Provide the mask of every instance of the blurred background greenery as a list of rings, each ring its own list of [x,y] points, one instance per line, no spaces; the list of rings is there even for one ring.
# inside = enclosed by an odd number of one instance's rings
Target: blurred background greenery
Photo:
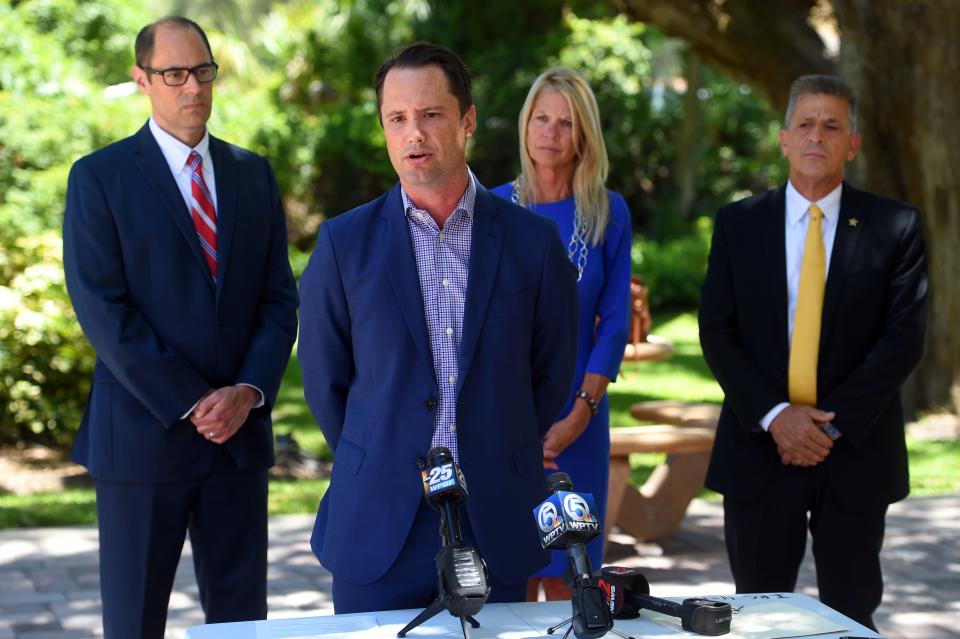
[[[133,42],[139,27],[165,14],[184,13],[205,26],[220,68],[210,129],[213,134],[267,156],[275,169],[288,217],[291,261],[298,275],[306,264],[320,222],[373,198],[395,182],[378,122],[372,80],[376,67],[400,45],[423,38],[454,48],[474,70],[479,126],[468,150],[470,167],[487,187],[511,180],[518,168],[517,114],[532,79],[548,65],[564,64],[586,75],[597,94],[611,166],[609,187],[625,195],[634,219],[633,271],[646,278],[657,331],[674,340],[678,350],[669,362],[625,366],[626,377],[612,389],[615,423],[626,424],[629,403],[643,399],[666,398],[719,402],[722,396],[699,354],[694,314],[709,247],[712,214],[719,205],[784,182],[787,173],[776,142],[781,116],[758,91],[707,64],[689,44],[616,9],[619,3],[581,0],[489,0],[479,3],[432,0],[239,0],[235,2],[160,0],[148,4],[131,0],[15,0],[0,3],[0,445],[36,443],[67,451],[81,419],[95,357],[76,321],[63,284],[60,233],[68,169],[77,158],[137,130],[149,116],[149,104],[130,82]],[[275,414],[278,433],[292,432],[306,450],[329,460],[330,454],[303,401],[296,361],[288,369]],[[270,501],[275,512],[314,508],[325,480],[273,483]],[[46,522],[42,516],[24,519],[21,497],[0,495],[0,526]],[[956,441],[910,447],[933,460],[952,455],[952,476],[960,475]],[[92,504],[92,492],[62,492],[61,512]],[[958,491],[955,481],[941,481],[945,468],[930,471],[939,490]],[[43,512],[43,498],[37,499],[32,512]]]
[[[274,166],[289,219],[292,262],[298,274],[304,266],[320,222],[373,198],[395,182],[378,123],[372,77],[377,67],[398,45],[419,39],[438,41],[455,49],[474,68],[479,127],[469,151],[471,168],[488,187],[510,180],[517,170],[517,114],[532,79],[550,64],[565,64],[587,75],[598,96],[612,168],[609,186],[625,195],[633,215],[635,268],[650,284],[654,309],[695,307],[709,243],[709,215],[718,205],[781,181],[785,174],[776,145],[777,115],[747,87],[709,69],[699,72],[695,101],[685,101],[689,53],[683,44],[642,23],[630,22],[604,5],[561,1],[456,3],[422,0],[308,0],[177,3],[162,1],[148,5],[128,0],[31,0],[0,5],[0,390],[0,442],[32,440],[64,447],[71,442],[82,413],[94,357],[74,318],[63,283],[59,235],[68,170],[75,159],[136,130],[149,116],[149,103],[130,84],[133,40],[140,27],[159,16],[185,10],[207,28],[220,69],[210,129],[214,134],[267,156]],[[698,124],[697,143],[682,145],[679,134],[693,107]],[[690,194],[680,187],[686,183],[697,184]]]

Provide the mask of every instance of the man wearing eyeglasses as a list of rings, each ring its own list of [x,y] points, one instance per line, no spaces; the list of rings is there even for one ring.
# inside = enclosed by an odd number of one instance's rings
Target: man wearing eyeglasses
[[[288,260],[285,221],[277,185],[267,160],[211,136],[206,129],[218,69],[202,28],[184,17],[168,17],[145,27],[136,38],[133,80],[151,102],[152,117],[138,132],[75,162],[69,180],[63,233],[66,282],[79,322],[98,355],[88,405],[72,458],[87,467],[96,481],[104,632],[105,638],[163,638],[170,593],[185,537],[189,529],[200,598],[208,623],[266,618],[267,469],[274,461],[270,413],[296,333],[297,294]]]

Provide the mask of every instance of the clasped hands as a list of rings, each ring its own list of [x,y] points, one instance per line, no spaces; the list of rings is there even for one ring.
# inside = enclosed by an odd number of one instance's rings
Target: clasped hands
[[[834,442],[819,428],[818,423],[830,423],[836,416],[834,412],[823,411],[810,406],[798,405],[790,405],[778,414],[771,424],[769,430],[776,444],[783,465],[794,465],[804,467],[811,467],[823,461],[830,452]]]
[[[217,444],[222,444],[229,440],[239,429],[246,420],[250,411],[259,399],[259,392],[247,385],[234,385],[208,391],[190,414],[189,419],[201,436]]]

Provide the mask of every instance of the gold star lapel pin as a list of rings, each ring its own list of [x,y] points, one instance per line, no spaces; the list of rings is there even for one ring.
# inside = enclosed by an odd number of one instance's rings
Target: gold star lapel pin
[[[857,218],[853,217],[848,219],[848,225],[851,227],[856,228],[859,222]]]

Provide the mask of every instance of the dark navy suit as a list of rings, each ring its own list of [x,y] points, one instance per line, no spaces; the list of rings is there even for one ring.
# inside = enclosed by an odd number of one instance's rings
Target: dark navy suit
[[[174,571],[186,529],[190,527],[201,594],[208,620],[247,619],[265,614],[265,471],[274,461],[270,412],[296,333],[297,294],[287,258],[285,222],[277,186],[267,160],[210,136],[210,150],[216,175],[218,227],[218,276],[214,282],[203,257],[190,215],[160,148],[146,125],[139,132],[77,161],[70,174],[63,232],[66,281],[80,324],[98,354],[88,406],[73,452],[73,459],[86,466],[97,481],[101,539],[101,574],[106,636],[161,636]],[[208,390],[243,382],[261,389],[266,405],[253,410],[237,433],[221,447],[204,439],[189,421],[181,419]],[[249,530],[249,551],[228,556],[224,538],[237,530]]]
[[[430,448],[438,393],[415,258],[398,185],[377,199],[321,225],[317,246],[301,281],[302,310],[298,357],[302,367],[306,400],[335,456],[330,487],[320,506],[312,538],[314,552],[335,577],[335,606],[337,579],[368,585],[384,576],[408,544],[417,544],[423,534],[437,547],[437,530],[413,525],[422,518],[423,493],[418,462]],[[575,365],[577,309],[575,274],[552,222],[496,197],[478,184],[457,383],[456,433],[461,466],[471,492],[466,507],[470,533],[498,582],[520,584],[548,561],[539,543],[532,510],[545,496],[541,440],[565,402]],[[435,582],[432,553],[414,570]],[[383,601],[364,602],[368,610],[382,607]]]

